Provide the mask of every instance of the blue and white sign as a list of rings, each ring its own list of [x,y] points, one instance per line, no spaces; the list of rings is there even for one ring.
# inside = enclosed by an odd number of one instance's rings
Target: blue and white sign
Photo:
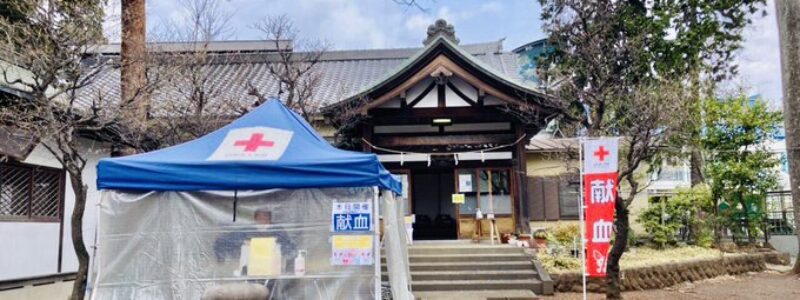
[[[368,202],[333,202],[332,217],[332,232],[368,232],[372,231],[372,203]]]

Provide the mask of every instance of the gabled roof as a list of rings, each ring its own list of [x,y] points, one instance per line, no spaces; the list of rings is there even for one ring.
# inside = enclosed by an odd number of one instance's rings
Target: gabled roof
[[[409,58],[420,53],[424,48],[397,48],[390,49],[346,50],[325,52],[316,67],[320,74],[320,79],[314,91],[313,101],[323,105],[330,105],[357,93],[374,84],[376,80],[391,74]],[[268,66],[276,60],[276,53],[269,51],[227,51],[223,53],[210,53],[211,61],[200,68],[202,72],[213,75],[208,85],[210,101],[218,103],[239,104],[248,106],[257,100],[253,96],[248,94],[251,85],[267,96],[279,96],[278,81],[269,74]],[[460,53],[478,62],[486,68],[490,68],[507,80],[522,81],[519,71],[519,62],[516,53],[503,52],[502,41],[458,46]],[[112,66],[102,71],[96,81],[82,91],[81,101],[87,106],[92,103],[92,99],[101,96],[114,102],[120,98],[119,83],[120,77],[118,63]],[[184,96],[185,90],[175,86],[168,86],[151,94],[151,103],[180,100]],[[92,59],[105,59],[118,60],[119,56],[111,51],[110,54],[102,54]],[[301,57],[303,53],[298,51],[297,55]],[[210,102],[209,106],[216,105]]]
[[[529,143],[525,146],[527,153],[547,153],[560,152],[577,151],[580,145],[580,142],[578,138],[563,138],[541,137],[538,136],[531,139]]]
[[[535,85],[524,82],[518,71],[519,64],[515,64],[517,72],[513,74],[497,69],[495,65],[488,64],[444,36],[438,36],[424,48],[387,73],[381,78],[340,102],[329,105],[325,110],[333,110],[351,101],[367,100],[366,107],[374,106],[378,103],[368,103],[372,101],[380,102],[382,97],[401,84],[415,76],[430,63],[442,56],[446,57],[460,67],[464,68],[467,72],[480,75],[485,83],[501,91],[506,91],[514,97],[526,101],[534,101],[538,104],[542,104],[551,97],[541,92]]]

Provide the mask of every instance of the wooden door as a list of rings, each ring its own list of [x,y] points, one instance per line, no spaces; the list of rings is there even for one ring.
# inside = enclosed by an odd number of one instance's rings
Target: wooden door
[[[475,233],[480,234],[484,239],[490,236],[490,222],[487,218],[489,214],[494,213],[498,233],[513,233],[515,229],[515,223],[514,200],[516,196],[514,192],[511,168],[477,168],[473,169],[456,169],[456,191],[465,195],[465,203],[457,206],[458,212],[459,238],[466,239],[472,238]],[[478,223],[475,218],[478,208],[482,213],[484,218]]]

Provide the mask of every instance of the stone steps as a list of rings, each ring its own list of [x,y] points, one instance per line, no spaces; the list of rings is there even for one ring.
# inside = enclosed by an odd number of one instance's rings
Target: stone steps
[[[430,262],[410,263],[410,269],[412,273],[416,271],[469,271],[492,270],[533,270],[532,264],[528,261],[504,261],[494,262],[474,261],[472,262]]]
[[[466,243],[458,244],[450,242],[435,243],[428,242],[413,245],[409,247],[409,266],[411,273],[412,292],[433,294],[465,292],[465,296],[475,295],[468,292],[475,291],[482,291],[487,297],[474,299],[535,299],[535,294],[552,291],[552,282],[547,275],[540,274],[533,262],[534,257],[521,248],[517,248],[506,245],[478,245]],[[383,278],[387,279],[386,269],[383,265]],[[503,297],[507,295],[518,295],[519,297]],[[541,278],[546,278],[547,282],[543,282]]]
[[[479,290],[523,290],[521,289],[533,290],[537,290],[537,285],[541,285],[540,281],[536,279],[517,279],[515,280],[438,280],[412,281],[412,287],[413,291],[456,291]]]
[[[512,270],[490,271],[481,270],[479,271],[420,271],[412,272],[412,281],[437,280],[480,280],[485,279],[498,280],[537,279],[538,277],[536,271],[532,270]],[[387,280],[388,278],[386,273],[383,274],[383,279]]]
[[[411,246],[409,249],[409,255],[414,255],[459,254],[473,254],[477,253],[484,254],[525,254],[524,249],[520,248],[512,247],[505,245],[500,246],[480,245],[476,245],[472,246],[468,245],[459,245],[439,247],[430,245],[426,245],[422,246]]]
[[[494,254],[496,253],[480,254],[471,253],[467,254],[421,254],[423,255],[413,254],[409,255],[409,259],[411,263],[440,262],[473,262],[477,261],[488,262],[515,261],[524,261],[528,262],[532,259],[525,255],[521,255],[521,253],[506,253]],[[385,261],[385,257],[382,257],[382,261]]]

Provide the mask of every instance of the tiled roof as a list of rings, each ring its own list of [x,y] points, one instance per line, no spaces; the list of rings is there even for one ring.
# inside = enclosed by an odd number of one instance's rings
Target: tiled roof
[[[573,151],[578,150],[579,145],[580,141],[576,138],[560,138],[540,137],[536,137],[532,138],[526,147],[526,151],[530,153],[538,153],[559,152],[563,152],[571,150]]]
[[[356,50],[332,51],[324,53],[316,67],[320,75],[320,81],[314,91],[314,101],[323,106],[335,103],[356,93],[393,71],[410,57],[420,52],[424,48],[402,48],[396,49]],[[269,64],[274,61],[276,53],[262,52],[232,53],[211,53],[213,61],[204,65],[200,71],[212,74],[208,88],[210,99],[223,103],[248,104],[255,102],[254,96],[248,94],[250,85],[256,87],[261,94],[269,96],[278,96],[278,81],[269,74]],[[502,41],[458,46],[462,50],[476,58],[501,76],[524,82],[518,71],[520,64],[516,54],[502,51]],[[93,83],[82,91],[81,101],[87,105],[99,96],[112,101],[119,100],[119,84],[120,76],[118,67],[107,67]],[[153,105],[181,99],[188,91],[179,84],[169,84],[159,89],[150,97]],[[103,54],[100,58],[118,60],[118,54]]]

